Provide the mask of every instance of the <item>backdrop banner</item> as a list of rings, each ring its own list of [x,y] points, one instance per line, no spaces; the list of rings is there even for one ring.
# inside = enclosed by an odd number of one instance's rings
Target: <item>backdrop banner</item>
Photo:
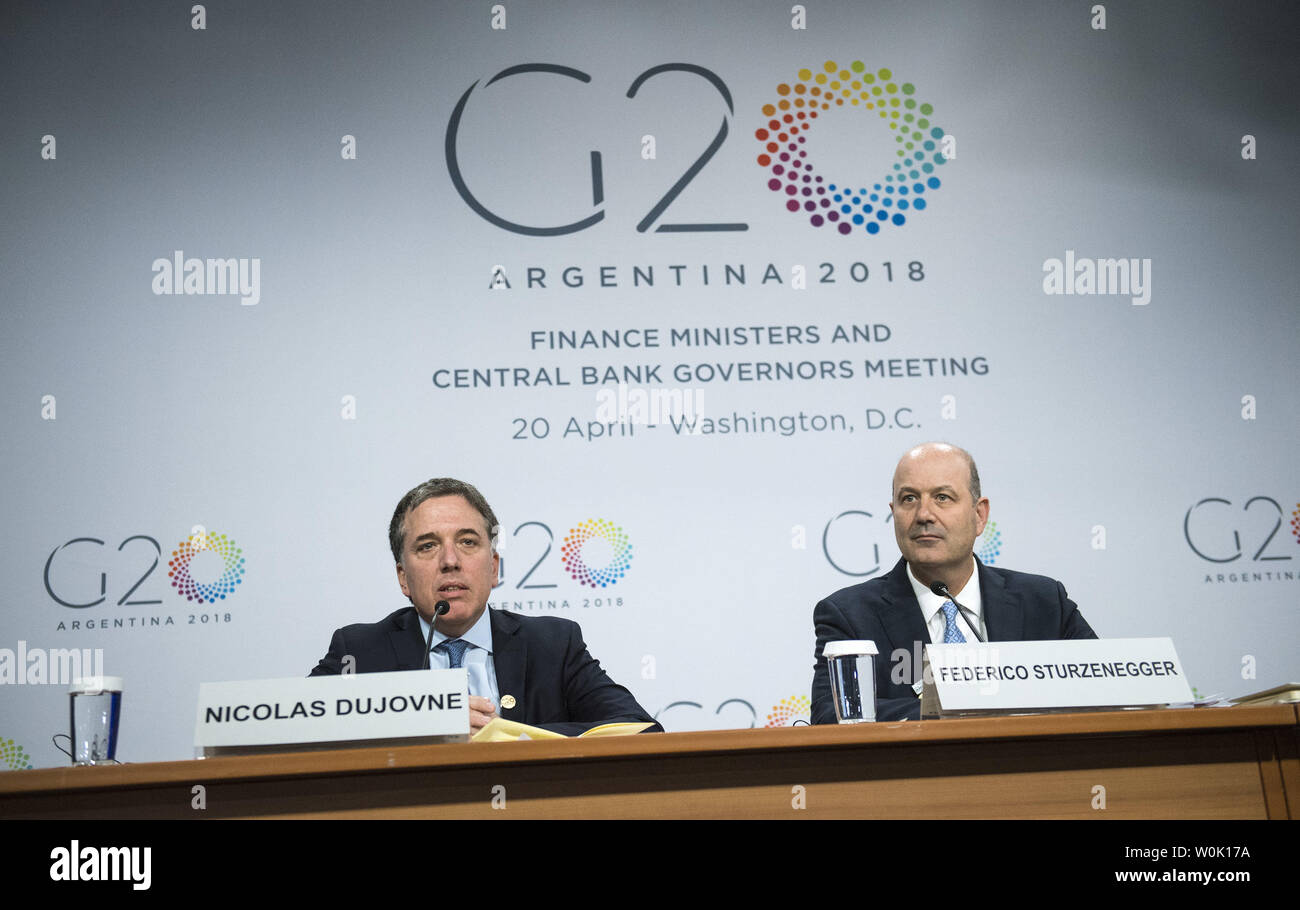
[[[226,2],[218,4],[17,4],[0,28],[6,111],[0,139],[4,329],[0,342],[4,540],[0,561],[0,768],[59,766],[71,675],[123,676],[120,760],[190,758],[199,683],[307,675],[340,625],[376,621],[404,605],[385,532],[398,498],[428,477],[455,476],[479,487],[500,517],[501,578],[490,607],[578,620],[592,654],[670,731],[806,722],[814,651],[812,605],[831,592],[887,573],[899,557],[888,510],[893,466],[906,448],[936,438],[966,447],[976,458],[992,513],[975,552],[987,564],[1057,577],[1102,638],[1171,637],[1195,695],[1239,695],[1300,677],[1294,607],[1300,587],[1296,262],[1300,239],[1300,9],[1292,2],[708,2]]]

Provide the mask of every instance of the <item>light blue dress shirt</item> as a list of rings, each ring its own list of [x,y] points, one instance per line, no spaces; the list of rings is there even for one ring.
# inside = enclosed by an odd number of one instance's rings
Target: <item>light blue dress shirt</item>
[[[486,697],[499,709],[500,705],[499,692],[492,652],[492,636],[489,609],[485,607],[477,622],[463,635],[458,637],[470,645],[463,656],[463,665],[467,672],[469,694]],[[430,669],[449,669],[450,657],[445,650],[438,650],[438,644],[449,639],[439,630],[435,630],[433,644],[434,649],[430,655]],[[419,616],[422,639],[428,641],[429,623],[423,616]]]

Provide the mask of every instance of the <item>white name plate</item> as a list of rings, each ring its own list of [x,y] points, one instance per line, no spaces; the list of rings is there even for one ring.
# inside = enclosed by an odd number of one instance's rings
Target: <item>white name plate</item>
[[[470,730],[466,670],[460,669],[409,671],[211,683],[200,684],[195,732],[195,749],[229,752],[231,747],[259,747],[359,741],[418,739],[430,741],[435,737],[467,737]]]
[[[956,712],[1115,707],[1191,702],[1194,698],[1170,638],[990,642],[926,646],[922,716],[934,716]]]

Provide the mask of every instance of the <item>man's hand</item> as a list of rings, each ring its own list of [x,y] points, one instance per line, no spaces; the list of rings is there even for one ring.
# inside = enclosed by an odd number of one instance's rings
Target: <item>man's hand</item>
[[[471,728],[471,735],[475,734],[483,727],[493,719],[497,717],[496,706],[490,699],[480,696],[470,695],[468,703]]]

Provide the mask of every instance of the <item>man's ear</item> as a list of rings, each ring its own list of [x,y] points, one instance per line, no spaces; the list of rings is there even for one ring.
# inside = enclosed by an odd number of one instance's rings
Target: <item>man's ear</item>
[[[980,499],[976,505],[977,519],[976,537],[982,534],[988,519],[990,504],[988,498],[986,497]]]
[[[396,564],[396,572],[401,590],[404,595],[410,598],[410,593],[407,584],[403,567],[400,562]]]

